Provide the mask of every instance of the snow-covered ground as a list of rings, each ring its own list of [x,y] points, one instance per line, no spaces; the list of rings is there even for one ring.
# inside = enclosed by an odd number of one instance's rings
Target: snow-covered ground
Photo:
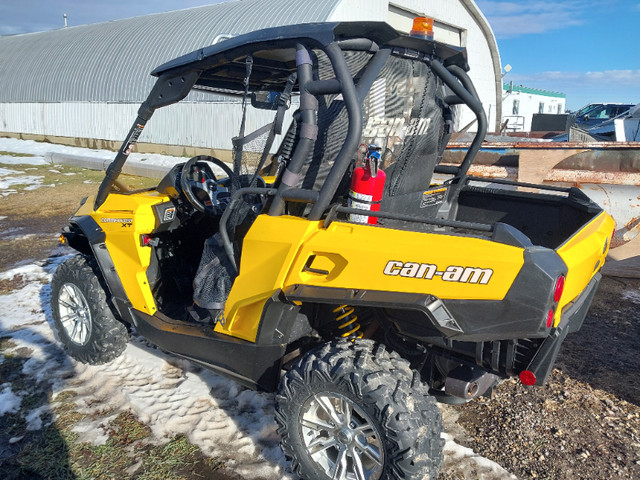
[[[218,375],[195,366],[189,362],[163,353],[135,334],[122,356],[106,365],[89,366],[78,363],[68,357],[55,337],[50,306],[50,280],[55,269],[67,256],[61,255],[0,273],[0,280],[10,280],[20,275],[25,284],[13,292],[0,296],[0,337],[10,337],[15,344],[7,352],[28,348],[32,353],[23,368],[23,373],[49,385],[54,397],[63,390],[73,390],[78,394],[74,399],[80,412],[95,409],[114,410],[114,418],[119,412],[130,410],[151,429],[156,441],[165,442],[177,434],[183,434],[206,454],[223,461],[227,469],[248,479],[292,478],[280,448],[274,418],[273,395],[256,393]],[[34,185],[42,185],[30,177],[25,165],[44,165],[52,152],[112,160],[114,152],[87,149],[12,139],[0,138],[0,151],[34,156],[0,155],[0,192],[10,192],[10,185],[32,179]],[[445,406],[442,410],[446,428],[443,471],[455,478],[492,480],[516,478],[497,464],[456,443],[453,436],[461,434],[461,428],[455,424],[456,415],[454,410]],[[81,436],[80,440],[99,444],[107,439],[104,417],[93,421],[88,416],[74,428]],[[0,379],[0,416],[19,410],[23,392],[15,391]],[[25,414],[28,428],[36,431],[43,427],[42,419],[49,408],[47,404]],[[159,155],[139,155],[138,160],[152,162],[158,165],[171,165],[184,159]],[[21,165],[21,171],[11,165]],[[5,360],[0,353],[0,364]]]
[[[12,152],[18,154],[24,154],[33,155],[33,157],[15,157],[4,155],[0,155],[0,164],[27,164],[40,165],[46,163],[51,163],[51,154],[67,154],[82,157],[95,158],[105,161],[107,164],[115,158],[116,153],[112,151],[108,150],[93,149],[40,142],[29,140],[23,140],[12,138],[0,138],[0,152]],[[149,163],[150,164],[169,167],[180,161],[185,161],[185,157],[177,157],[157,154],[139,153],[133,152],[129,157],[128,161]]]
[[[50,279],[58,264],[69,256],[59,256],[1,273],[0,280],[9,280],[19,275],[27,285],[7,295],[0,295],[0,337],[10,337],[15,344],[8,352],[27,347],[32,351],[30,360],[25,363],[23,373],[49,384],[54,397],[63,390],[72,390],[78,394],[75,398],[79,413],[90,413],[98,407],[103,410],[113,410],[113,418],[121,411],[131,411],[150,428],[156,441],[165,442],[175,435],[183,434],[206,454],[225,462],[227,469],[249,479],[295,478],[287,471],[287,464],[279,448],[279,440],[274,419],[273,395],[253,392],[223,377],[161,352],[143,339],[134,335],[123,355],[106,365],[92,366],[80,364],[66,355],[54,334],[50,305]],[[451,434],[445,433],[445,460],[443,471],[457,474],[458,478],[511,479],[515,478],[495,463],[456,443]],[[89,415],[73,429],[80,434],[79,440],[99,444],[108,439],[104,418],[91,419]],[[0,383],[0,415],[19,410],[22,392],[12,391],[10,383]],[[29,429],[37,430],[43,427],[41,418],[49,407],[44,406],[26,414]],[[444,423],[454,429],[455,416],[452,410],[443,407]]]

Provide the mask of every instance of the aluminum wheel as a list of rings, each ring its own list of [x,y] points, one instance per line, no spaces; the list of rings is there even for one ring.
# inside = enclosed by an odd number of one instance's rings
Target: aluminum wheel
[[[318,394],[308,398],[301,410],[300,429],[307,453],[328,477],[337,480],[375,480],[381,478],[384,462],[384,453],[381,436],[370,417],[350,399],[339,394]]]
[[[91,315],[88,303],[85,297],[78,287],[72,283],[65,283],[62,287],[58,299],[58,303],[61,323],[71,341],[79,345],[83,345],[87,343],[91,333]]]

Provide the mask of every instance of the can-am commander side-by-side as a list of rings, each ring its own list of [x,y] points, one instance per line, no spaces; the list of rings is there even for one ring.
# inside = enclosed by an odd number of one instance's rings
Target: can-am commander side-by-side
[[[614,226],[611,217],[577,189],[476,178],[466,174],[486,133],[486,118],[467,69],[466,51],[422,37],[400,34],[384,22],[308,24],[273,28],[238,36],[170,61],[152,72],[158,79],[95,196],[84,199],[62,234],[65,242],[80,253],[59,265],[52,282],[52,309],[59,336],[74,359],[93,364],[108,362],[123,352],[131,328],[161,348],[221,373],[250,388],[276,393],[276,415],[282,448],[294,472],[306,479],[435,479],[442,460],[442,421],[435,402],[464,402],[488,393],[500,379],[517,376],[527,385],[545,383],[566,334],[579,330],[596,290]],[[206,154],[174,166],[155,188],[130,191],[117,179],[126,159],[156,109],[182,101],[219,101],[222,95],[236,97],[237,136],[233,136],[232,166]],[[477,115],[478,132],[463,162],[457,166],[439,164],[453,126],[456,110],[464,103]],[[229,123],[233,118],[201,118],[203,124]]]

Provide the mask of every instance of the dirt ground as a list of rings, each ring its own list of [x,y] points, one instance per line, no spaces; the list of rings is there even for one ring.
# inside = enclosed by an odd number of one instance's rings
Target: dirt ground
[[[581,331],[569,335],[561,351],[555,371],[545,387],[525,387],[515,380],[503,382],[495,391],[492,399],[484,398],[463,406],[454,407],[464,431],[456,434],[456,441],[495,461],[520,478],[569,479],[640,479],[640,300],[640,280],[605,277]],[[95,193],[102,172],[88,172],[90,183],[70,182],[61,187],[23,191],[0,198],[0,272],[45,256],[56,247],[58,233],[83,197]],[[0,283],[0,293],[17,287]],[[457,480],[470,477],[455,477],[440,475],[441,480]]]
[[[457,408],[459,415],[458,423],[463,426],[469,438],[457,440],[498,463],[521,478],[560,479],[640,479],[640,347],[640,280],[604,277],[590,311],[581,330],[568,336],[562,348],[553,374],[545,387],[526,387],[515,380],[505,382],[498,387],[492,399],[483,399]]]

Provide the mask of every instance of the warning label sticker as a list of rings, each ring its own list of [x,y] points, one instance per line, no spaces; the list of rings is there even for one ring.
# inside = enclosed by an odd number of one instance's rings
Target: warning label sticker
[[[433,190],[425,191],[422,198],[420,208],[424,208],[440,204],[444,202],[446,196],[447,188],[439,188]]]

